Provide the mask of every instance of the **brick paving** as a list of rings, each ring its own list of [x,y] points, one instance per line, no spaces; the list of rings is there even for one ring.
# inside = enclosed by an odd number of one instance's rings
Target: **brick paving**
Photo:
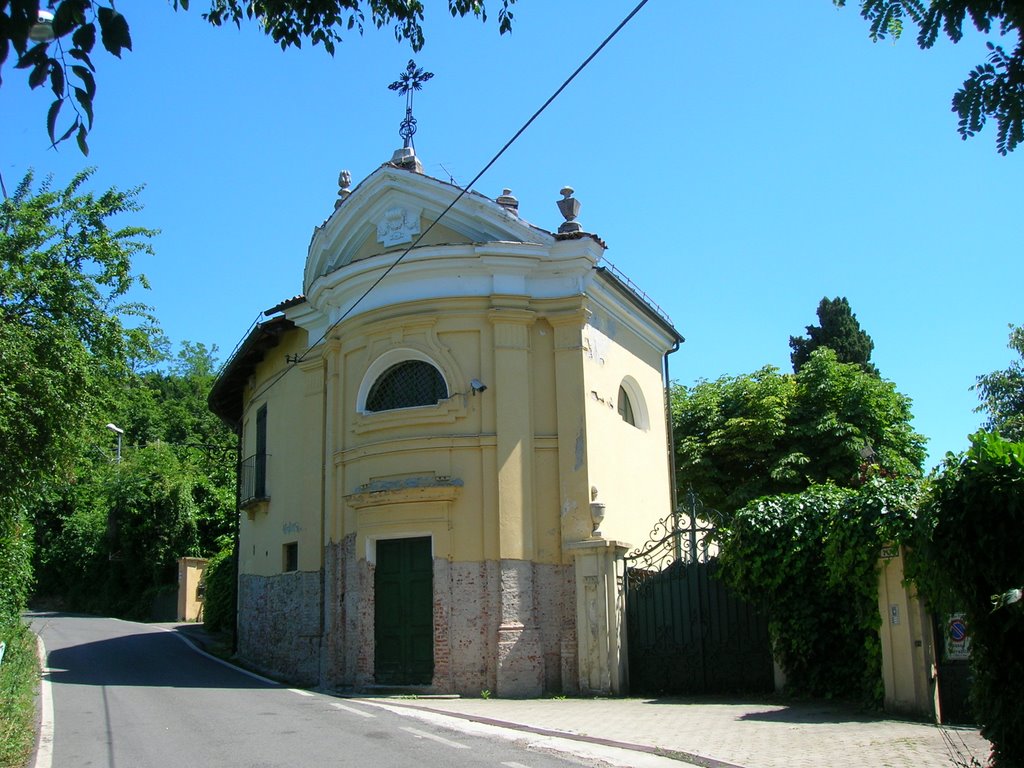
[[[667,753],[683,761],[712,768],[823,768],[886,767],[943,768],[972,765],[971,757],[984,766],[990,747],[976,729],[959,727],[940,728],[926,723],[888,719],[830,703],[671,699],[556,699],[534,700],[420,698],[415,700],[390,700],[387,704],[406,706],[534,732],[557,733],[587,740]],[[948,746],[950,739],[958,748],[954,754]]]

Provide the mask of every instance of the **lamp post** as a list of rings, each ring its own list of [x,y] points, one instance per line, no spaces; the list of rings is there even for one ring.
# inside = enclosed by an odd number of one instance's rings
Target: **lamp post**
[[[124,430],[112,423],[107,423],[106,428],[116,433],[117,435],[117,454],[116,463],[121,464],[121,447],[122,435],[124,434]]]

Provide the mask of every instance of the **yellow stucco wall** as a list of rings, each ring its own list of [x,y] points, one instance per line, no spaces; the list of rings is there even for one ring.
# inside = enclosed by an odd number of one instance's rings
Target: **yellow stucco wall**
[[[587,411],[588,465],[591,485],[598,489],[598,500],[606,505],[605,516],[601,529],[605,537],[638,546],[645,543],[655,522],[671,512],[667,434],[661,352],[646,341],[631,326],[600,308],[594,308],[590,323],[584,332],[587,348],[583,359],[584,385]],[[620,385],[628,392],[637,426],[626,423],[618,412],[618,397]]]
[[[548,563],[570,563],[563,545],[590,536],[590,488],[595,485],[608,509],[604,536],[642,544],[655,521],[669,512],[668,472],[660,353],[607,309],[583,309],[584,297],[532,303],[521,297],[498,297],[410,302],[366,313],[339,326],[327,342],[306,353],[306,332],[294,330],[264,356],[247,388],[243,427],[243,456],[254,454],[256,411],[267,404],[268,501],[242,513],[241,572],[265,576],[282,572],[284,544],[298,541],[300,571],[320,569],[323,545],[357,533],[356,553],[372,558],[372,541],[385,536],[431,535],[435,557],[464,562],[512,558]],[[444,375],[451,396],[439,405],[378,413],[362,413],[360,399],[387,364],[413,353],[434,363]],[[618,387],[627,377],[644,421],[638,428],[625,423],[615,409]],[[289,355],[305,353],[305,361],[278,380]],[[473,393],[470,379],[483,380],[487,391]],[[321,509],[326,511],[321,540]]]
[[[315,354],[279,378],[279,374],[289,366],[285,357],[305,352],[306,332],[297,329],[284,336],[280,345],[268,352],[246,388],[246,404],[243,417],[242,455],[247,458],[256,452],[255,424],[257,411],[265,404],[267,408],[267,492],[271,501],[243,510],[240,523],[240,572],[262,575],[280,574],[284,567],[284,545],[291,542],[298,543],[298,570],[318,570],[322,563],[320,470],[322,449],[322,365]]]

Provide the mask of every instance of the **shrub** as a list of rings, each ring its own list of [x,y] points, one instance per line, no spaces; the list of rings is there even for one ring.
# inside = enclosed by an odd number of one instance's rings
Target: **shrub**
[[[955,607],[965,613],[972,636],[971,659],[973,674],[972,704],[984,736],[992,742],[994,766],[1024,766],[1024,613],[1019,602],[994,609],[993,597],[1024,585],[1024,443],[1011,443],[992,433],[980,432],[972,437],[972,447],[961,457],[947,456],[945,468],[934,484],[934,491],[924,517],[913,570],[922,592],[933,605],[948,606],[951,597]]]
[[[35,735],[35,695],[39,674],[35,637],[20,620],[0,622],[0,641],[7,644],[0,670],[0,768],[20,768],[27,764],[34,745]]]
[[[204,608],[204,626],[211,631],[222,631],[231,630],[235,627],[236,605],[236,587],[237,583],[234,550],[232,545],[221,551],[208,562],[202,579],[205,587]]]
[[[32,585],[32,536],[28,525],[22,518],[6,519],[0,516],[0,625],[18,621],[21,611],[25,608],[28,595]]]

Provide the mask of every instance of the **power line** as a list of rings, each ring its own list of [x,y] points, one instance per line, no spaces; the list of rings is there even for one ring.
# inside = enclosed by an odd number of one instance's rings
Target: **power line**
[[[491,168],[531,125],[639,12],[650,0],[641,0],[633,9],[513,135],[465,187],[460,187],[459,193],[454,199],[431,223],[377,278],[341,316],[329,326],[313,344],[293,362],[289,364],[269,381],[253,398],[263,396],[282,378],[293,368],[305,360],[309,352],[327,338],[355,309],[405,258],[417,246],[476,183]]]

